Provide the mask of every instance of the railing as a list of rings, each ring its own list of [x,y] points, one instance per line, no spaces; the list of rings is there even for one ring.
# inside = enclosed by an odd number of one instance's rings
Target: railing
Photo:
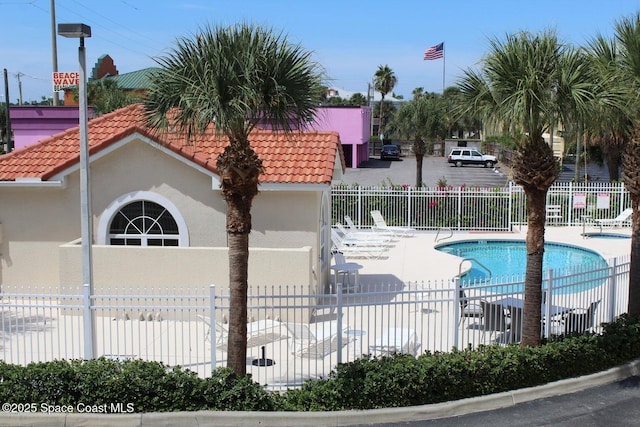
[[[490,281],[492,279],[493,275],[490,269],[483,264],[481,262],[474,258],[463,258],[460,263],[458,277],[461,277],[463,273],[462,272],[462,267],[465,262],[469,262],[473,261],[474,262],[488,272],[489,274],[488,280]]]
[[[451,228],[447,227],[440,227],[442,228],[438,228],[438,230],[434,239],[435,244],[441,240],[444,240],[453,237],[453,231]],[[445,237],[439,239],[438,236],[439,238],[440,233],[442,230],[446,230],[449,231],[449,235]]]
[[[461,286],[465,291],[464,307],[485,302],[502,303],[506,313],[523,298],[524,281],[522,277],[494,278],[490,281],[479,283],[462,283],[458,280],[411,283],[361,284],[360,293],[346,293],[339,284],[336,294],[310,295],[299,287],[287,286],[251,289],[248,302],[250,317],[247,370],[254,380],[275,390],[298,386],[307,378],[326,377],[338,363],[347,362],[366,354],[382,354],[385,349],[419,354],[425,351],[449,351],[453,348],[518,341],[521,324],[507,330],[492,330],[486,317],[465,317],[460,297]],[[226,365],[226,321],[229,317],[229,295],[212,286],[208,289],[191,289],[188,296],[165,289],[124,289],[109,295],[87,295],[82,288],[42,289],[3,285],[0,319],[0,358],[8,363],[22,364],[59,359],[85,359],[85,343],[90,339],[96,355],[116,359],[142,359],[162,362],[168,366],[182,366],[207,377],[215,367]],[[593,315],[593,324],[587,329],[598,331],[600,323],[613,320],[627,309],[629,256],[610,260],[607,268],[580,268],[562,272],[548,271],[542,285],[545,296],[544,318],[550,320],[541,325],[541,335],[553,334],[552,321],[561,321],[561,313],[585,311],[594,302],[599,303]],[[88,307],[95,320],[95,337],[83,325],[84,307]],[[311,343],[306,335],[295,339],[296,324],[301,328],[307,327],[318,335],[318,342]]]
[[[526,197],[521,187],[511,183],[505,188],[457,187],[444,186],[425,188],[415,188],[408,186],[380,187],[367,187],[338,185],[332,188],[332,223],[343,222],[345,215],[349,215],[357,226],[368,229],[374,224],[370,215],[371,210],[380,210],[389,225],[406,226],[423,230],[449,229],[454,230],[480,230],[511,231],[513,226],[522,225],[527,223]],[[623,183],[593,183],[557,183],[550,188],[547,197],[547,204],[560,206],[560,210],[554,225],[582,225],[584,216],[589,216],[590,220],[614,218],[632,203]]]

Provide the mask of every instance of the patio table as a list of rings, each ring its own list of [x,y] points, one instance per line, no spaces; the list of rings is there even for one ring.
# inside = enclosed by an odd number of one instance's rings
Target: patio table
[[[353,262],[346,262],[348,263],[335,264],[329,267],[334,273],[334,293],[337,289],[337,286],[340,275],[346,276],[346,283],[343,283],[345,286],[342,291],[359,291],[359,270],[363,268],[363,265]],[[355,283],[351,284],[351,273],[354,273],[354,279]]]
[[[493,303],[501,305],[505,307],[505,308],[509,307],[522,308],[524,307],[524,300],[519,298],[511,297],[506,297],[499,300],[493,302]],[[551,316],[561,315],[568,312],[572,310],[571,308],[562,306],[555,305],[551,305]],[[543,316],[547,314],[547,306],[545,302],[541,306],[541,311]]]

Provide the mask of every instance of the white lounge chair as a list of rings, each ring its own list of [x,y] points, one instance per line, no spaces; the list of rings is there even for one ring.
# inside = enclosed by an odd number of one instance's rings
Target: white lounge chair
[[[385,230],[361,229],[357,227],[349,215],[345,215],[344,217],[348,232],[359,233],[365,233],[382,236],[388,237],[391,239],[395,236],[392,232]]]
[[[275,320],[266,319],[247,323],[247,334],[248,346],[252,339],[253,339],[265,336],[269,331],[273,331],[283,324]],[[229,331],[228,324],[217,321],[214,323],[216,334],[216,347],[223,346],[227,343]],[[208,327],[205,336],[205,341],[209,341],[211,334],[211,321],[210,317],[201,315],[196,316]]]
[[[415,233],[415,229],[409,227],[391,226],[387,225],[387,224],[379,210],[374,210],[370,212],[375,224],[373,229],[392,233],[395,237],[412,237]]]
[[[336,228],[342,236],[344,240],[349,241],[354,241],[357,243],[376,243],[381,245],[390,244],[392,243],[391,236],[389,235],[385,235],[372,232],[356,232],[348,230],[339,222],[335,224]]]
[[[322,323],[314,323],[310,324],[298,323],[286,323],[285,326],[289,333],[289,349],[290,353],[296,356],[303,357],[322,358],[334,351],[337,350],[339,332],[336,322],[326,322]],[[348,338],[344,336],[343,345],[348,344]]]
[[[375,341],[374,345],[370,346],[370,352],[385,355],[395,353],[403,353],[416,355],[419,345],[415,329],[396,328],[384,332],[384,334]]]
[[[359,256],[369,258],[380,258],[387,248],[376,242],[366,242],[350,240],[346,240],[341,236],[338,233],[335,229],[331,229],[331,237],[333,245],[333,252],[340,252],[346,255],[355,256]]]
[[[626,222],[630,222],[633,212],[633,208],[627,208],[621,213],[617,217],[608,219],[595,219],[594,222],[599,225],[601,229],[605,226],[614,227],[622,227]]]

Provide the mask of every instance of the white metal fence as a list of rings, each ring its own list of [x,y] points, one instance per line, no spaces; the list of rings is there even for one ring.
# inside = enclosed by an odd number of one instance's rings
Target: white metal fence
[[[514,226],[526,224],[527,220],[525,194],[521,187],[511,183],[506,187],[487,188],[483,187],[453,187],[447,186],[414,188],[406,186],[382,187],[334,186],[332,190],[332,223],[344,223],[344,215],[349,215],[356,225],[366,228],[374,225],[369,211],[380,210],[389,225],[406,226],[424,230],[447,228],[454,230],[484,230],[509,231]],[[555,183],[548,192],[547,204],[560,206],[560,213],[552,225],[582,225],[584,221],[616,217],[632,203],[623,183],[594,182],[576,183]]]
[[[427,351],[442,351],[495,342],[506,343],[518,341],[521,334],[521,315],[517,308],[522,303],[523,277],[494,278],[491,282],[470,284],[452,281],[363,285],[359,292],[342,292],[341,284],[335,294],[311,295],[300,291],[303,287],[251,288],[248,304],[250,314],[247,368],[254,380],[275,389],[299,386],[305,379],[327,376],[338,363],[352,360],[366,354],[382,354],[393,351],[417,354]],[[226,322],[229,310],[229,297],[214,289],[194,289],[187,295],[159,289],[123,289],[111,295],[90,295],[87,288],[40,289],[4,285],[0,309],[0,358],[8,363],[21,364],[58,359],[83,359],[88,354],[120,359],[130,358],[160,361],[169,366],[181,365],[207,377],[213,368],[226,365]],[[541,333],[545,336],[555,333],[572,322],[579,322],[574,329],[597,331],[600,324],[614,319],[627,309],[629,256],[609,260],[607,268],[583,267],[562,272],[547,271],[543,285],[545,300]],[[500,320],[478,309],[484,303],[500,304],[502,313]],[[594,302],[598,306],[590,314],[588,309]],[[571,320],[572,314],[583,320]]]

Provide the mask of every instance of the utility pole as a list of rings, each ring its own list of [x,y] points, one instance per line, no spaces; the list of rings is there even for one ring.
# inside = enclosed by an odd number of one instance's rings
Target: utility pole
[[[11,124],[9,110],[9,95],[8,76],[8,72],[6,68],[4,70],[5,98],[6,102],[6,136],[7,140],[6,145],[6,153],[13,151],[13,145]]]
[[[14,76],[17,78],[18,82],[19,97],[18,101],[18,105],[22,105],[23,104],[22,93],[22,87],[21,78],[24,74],[20,72],[19,72]]]
[[[55,5],[55,0],[50,0],[51,18],[51,28],[52,50],[52,69],[53,73],[58,72],[57,51],[57,43],[56,39],[57,35],[56,28]],[[53,93],[53,106],[59,106],[59,93],[54,90]]]

